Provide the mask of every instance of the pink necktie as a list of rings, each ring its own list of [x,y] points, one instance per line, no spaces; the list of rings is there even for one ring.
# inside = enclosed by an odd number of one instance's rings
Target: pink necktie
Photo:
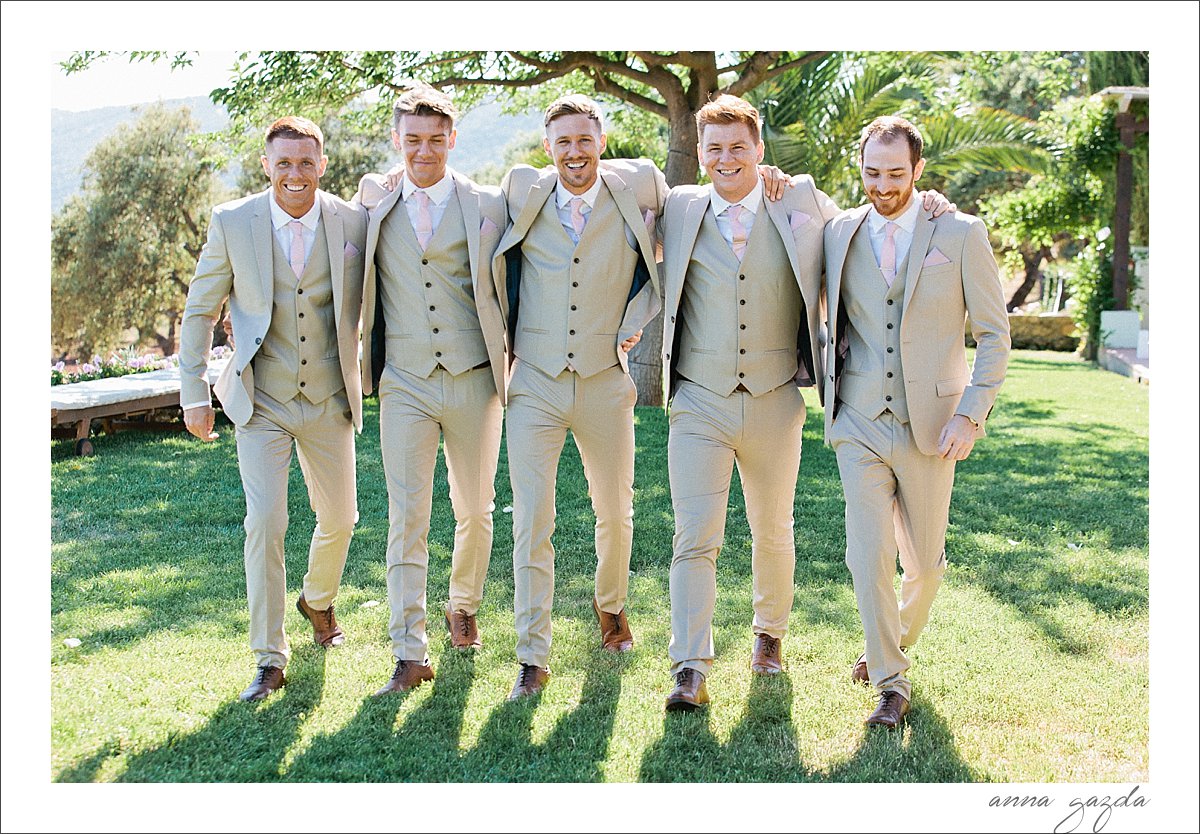
[[[747,243],[746,231],[741,219],[744,208],[739,204],[733,204],[727,208],[726,212],[730,221],[731,235],[731,245],[734,253],[739,261],[743,258]]]
[[[880,269],[889,288],[896,278],[896,252],[895,235],[897,227],[896,222],[888,221],[885,225],[885,238],[881,252]]]
[[[293,220],[288,224],[292,234],[289,259],[290,266],[297,278],[301,278],[305,265],[305,248],[303,236],[303,223],[298,220]]]
[[[573,197],[569,202],[571,213],[570,218],[577,243],[582,234],[586,225],[586,219],[582,211],[583,201],[581,197]]]
[[[432,217],[430,210],[430,198],[424,190],[416,190],[413,195],[417,205],[417,217],[415,230],[418,242],[423,252],[426,249],[433,235]]]

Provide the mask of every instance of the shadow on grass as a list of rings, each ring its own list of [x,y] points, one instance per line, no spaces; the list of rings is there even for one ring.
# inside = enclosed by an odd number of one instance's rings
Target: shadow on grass
[[[743,717],[731,733],[728,742],[722,745],[711,732],[708,710],[664,713],[662,737],[644,754],[639,774],[639,782],[786,783],[853,782],[970,782],[983,780],[961,758],[949,728],[930,704],[917,696],[905,727],[901,731],[863,730],[857,749],[847,760],[826,771],[816,770],[800,760],[795,728],[792,719],[792,691],[790,679],[785,674],[774,678],[754,677]]]
[[[232,700],[219,708],[202,728],[190,733],[176,733],[157,746],[129,757],[126,767],[115,779],[122,782],[271,782],[281,780],[282,761],[288,749],[295,741],[300,722],[320,703],[325,684],[325,651],[313,644],[296,649],[288,668],[286,686],[263,702],[249,703]],[[91,756],[60,774],[58,780],[63,782],[92,781],[107,757],[119,754],[119,744],[110,741]]]
[[[449,652],[444,655],[426,700],[410,713],[398,729],[394,723],[404,700],[420,695],[420,689],[394,696],[365,699],[355,717],[337,733],[316,738],[288,772],[288,780],[302,781],[439,782],[601,782],[620,691],[620,666],[598,660],[588,665],[578,705],[560,718],[548,737],[540,743],[533,742],[533,720],[541,699],[537,697],[501,702],[492,709],[475,746],[465,752],[460,749],[463,716],[474,675],[474,657]]]

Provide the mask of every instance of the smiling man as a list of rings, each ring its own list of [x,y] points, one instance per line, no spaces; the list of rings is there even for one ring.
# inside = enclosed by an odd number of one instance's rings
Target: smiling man
[[[1005,374],[1010,344],[1008,322],[996,265],[983,222],[959,212],[934,217],[914,199],[915,184],[924,170],[923,139],[913,124],[893,115],[874,120],[863,131],[860,143],[861,177],[870,204],[840,214],[825,230],[829,339],[825,380],[825,439],[835,449],[845,497],[846,555],[864,631],[865,651],[852,668],[852,680],[874,684],[880,700],[865,724],[893,729],[905,720],[912,697],[905,650],[915,643],[926,624],[946,566],[945,540],[956,461],[966,460],[983,430]],[[968,317],[977,346],[973,368],[966,361],[963,326]],[[899,604],[893,585],[898,557],[903,571]]]
[[[839,209],[807,176],[796,177],[779,202],[764,200],[758,166],[764,154],[757,109],[740,98],[722,94],[696,113],[699,159],[712,185],[675,187],[667,201],[662,225],[665,313],[663,358],[670,386],[669,470],[675,529],[670,578],[672,636],[669,651],[676,685],[665,703],[668,710],[692,710],[708,702],[707,681],[714,659],[712,622],[716,595],[716,560],[722,546],[733,466],[740,472],[752,542],[754,648],[749,663],[757,675],[782,672],[782,647],[792,603],[795,550],[793,510],[806,408],[798,385],[812,385],[822,374],[819,326],[822,227]]]
[[[514,167],[502,182],[512,224],[498,247],[493,270],[509,333],[511,373],[508,390],[507,447],[513,493],[514,601],[519,671],[510,699],[538,693],[548,681],[553,590],[556,469],[569,429],[580,452],[596,519],[595,538],[596,566],[593,605],[603,649],[613,652],[628,652],[634,642],[625,611],[633,533],[634,409],[637,394],[626,359],[640,332],[661,308],[653,233],[646,225],[659,215],[668,189],[662,173],[648,160],[629,160],[600,169],[607,138],[598,106],[585,96],[573,95],[556,100],[546,109],[544,147],[554,161],[554,168]]]
[[[366,212],[318,189],[327,164],[320,128],[308,119],[287,116],[270,125],[261,162],[271,187],[265,192],[215,207],[182,318],[180,349],[181,398],[187,430],[203,441],[215,441],[213,408],[206,373],[213,326],[227,297],[237,351],[213,389],[236,428],[238,462],[246,500],[244,556],[250,617],[250,640],[259,670],[241,700],[261,700],[285,684],[283,671],[290,654],[284,628],[286,589],[284,539],[288,523],[287,484],[293,446],[297,453],[317,520],[297,608],[312,625],[315,642],[328,648],[345,641],[333,610],[357,514],[354,434],[362,428],[358,342],[367,219]]]
[[[445,619],[452,647],[466,650],[483,645],[476,621],[493,542],[494,481],[500,445],[504,386],[504,325],[491,274],[492,255],[508,220],[504,200],[497,188],[480,186],[446,166],[457,136],[453,125],[458,112],[447,95],[422,86],[401,95],[394,107],[393,143],[403,156],[404,177],[400,187],[390,191],[383,177],[368,174],[360,184],[359,199],[370,211],[363,303],[365,356],[362,383],[366,394],[378,386],[380,401],[380,436],[389,502],[389,530],[386,561],[392,649],[396,664],[390,680],[376,695],[406,691],[435,676],[428,657],[426,594],[430,520],[439,438],[443,439],[455,533]]]

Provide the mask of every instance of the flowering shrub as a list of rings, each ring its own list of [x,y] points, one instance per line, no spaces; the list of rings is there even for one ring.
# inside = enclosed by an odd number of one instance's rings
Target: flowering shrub
[[[66,373],[64,362],[60,361],[50,367],[50,385],[66,384],[147,372],[178,367],[179,361],[178,356],[158,357],[152,354],[138,355],[133,347],[114,352],[106,364],[98,355],[93,356],[89,362],[85,363],[75,373]],[[219,346],[212,349],[210,361],[222,358],[229,350],[224,346]]]

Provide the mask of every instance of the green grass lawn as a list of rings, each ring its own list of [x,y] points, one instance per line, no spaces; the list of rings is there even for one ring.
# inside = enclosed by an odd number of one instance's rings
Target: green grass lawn
[[[797,570],[784,676],[768,680],[750,674],[750,536],[736,478],[719,570],[716,651],[708,711],[667,715],[669,617],[668,576],[673,528],[666,463],[667,417],[658,409],[639,409],[634,548],[628,608],[636,648],[619,658],[600,651],[590,603],[593,588],[592,517],[577,452],[569,442],[560,467],[552,680],[540,699],[506,703],[516,672],[512,607],[510,490],[504,452],[497,481],[496,543],[479,620],[485,647],[473,656],[450,650],[440,614],[430,618],[431,654],[437,679],[405,695],[372,699],[392,670],[384,579],[387,507],[378,443],[378,402],[369,400],[358,450],[360,517],[336,608],[348,642],[329,653],[313,645],[307,624],[291,606],[286,621],[294,652],[283,692],[256,706],[235,700],[252,675],[242,561],[243,503],[230,424],[212,446],[181,436],[125,434],[98,439],[96,458],[73,458],[71,442],[52,443],[51,778],[56,781],[269,781],[1144,782],[1149,778],[1148,389],[1060,354],[1016,352],[985,438],[958,471],[948,543],[950,565],[928,629],[912,652],[913,710],[903,732],[866,732],[862,724],[875,699],[849,681],[850,666],[861,650],[861,631],[844,556],[843,502],[834,456],[821,440],[822,413],[811,390],[796,504]],[[453,529],[444,466],[439,459],[430,547],[429,608],[439,613],[446,597]],[[313,522],[298,467],[293,466],[287,543],[289,602],[295,602]]]

